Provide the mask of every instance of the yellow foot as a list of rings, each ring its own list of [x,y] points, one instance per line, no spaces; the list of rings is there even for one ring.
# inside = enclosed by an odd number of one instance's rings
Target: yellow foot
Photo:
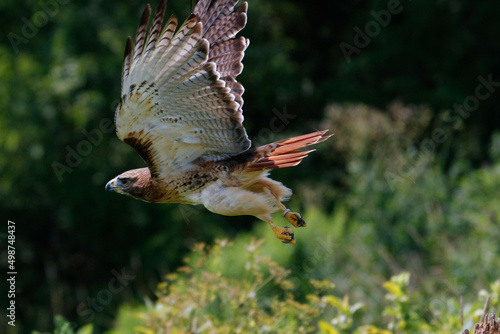
[[[291,224],[296,227],[303,227],[307,226],[307,224],[299,213],[291,212],[290,213],[289,209],[286,209],[283,215],[286,220]]]
[[[284,243],[291,244],[295,244],[294,233],[292,229],[287,227],[283,228],[277,226],[273,224],[274,226],[270,225],[274,233],[279,240]]]

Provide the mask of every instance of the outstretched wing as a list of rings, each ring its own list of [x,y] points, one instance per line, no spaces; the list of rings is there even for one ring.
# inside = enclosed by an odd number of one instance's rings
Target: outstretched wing
[[[200,0],[191,15],[176,32],[177,18],[173,14],[162,29],[162,24],[166,7],[166,0],[161,0],[154,17],[150,32],[146,33],[151,10],[149,4],[145,10],[137,30],[135,46],[129,36],[126,46],[123,65],[121,102],[116,111],[115,120],[118,137],[137,151],[149,167],[153,178],[160,178],[173,171],[188,170],[194,160],[218,160],[247,150],[251,143],[242,124],[242,102],[243,87],[235,79],[243,67],[241,61],[249,40],[234,37],[246,24],[246,2],[234,10],[237,0]]]

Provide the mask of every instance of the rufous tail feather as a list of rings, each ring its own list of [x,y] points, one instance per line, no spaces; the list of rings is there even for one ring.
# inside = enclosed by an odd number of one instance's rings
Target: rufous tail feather
[[[255,148],[257,153],[254,158],[250,161],[244,171],[247,172],[253,172],[270,169],[290,167],[298,165],[309,153],[314,151],[314,149],[310,150],[300,151],[299,149],[315,144],[321,143],[331,137],[332,135],[324,136],[328,130],[323,130],[279,141]]]

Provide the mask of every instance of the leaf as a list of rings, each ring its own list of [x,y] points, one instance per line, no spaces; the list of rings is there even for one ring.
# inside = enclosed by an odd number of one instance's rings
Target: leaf
[[[357,313],[356,312],[364,307],[364,303],[362,302],[358,302],[356,303],[350,307],[350,310],[351,314]]]
[[[93,332],[93,324],[88,324],[80,328],[77,332],[77,334],[92,334]]]
[[[74,334],[73,328],[71,326],[70,322],[69,322],[63,317],[59,315],[56,315],[54,320],[55,324],[55,331],[53,331],[57,334]]]
[[[154,334],[156,333],[152,330],[145,327],[136,327],[133,329],[137,332],[145,334]]]
[[[400,286],[395,283],[391,281],[386,281],[388,282],[384,282],[383,287],[391,294],[399,298],[402,296],[403,296],[403,292]]]
[[[333,326],[324,321],[319,321],[319,323],[318,324],[322,334],[340,334],[340,332],[336,330]]]
[[[382,329],[372,325],[368,325],[370,326],[365,326],[359,327],[357,331],[354,333],[359,334],[392,334],[392,332],[388,330]]]
[[[345,309],[344,301],[342,301],[338,298],[332,295],[329,295],[325,296],[327,302],[329,303],[343,313]]]

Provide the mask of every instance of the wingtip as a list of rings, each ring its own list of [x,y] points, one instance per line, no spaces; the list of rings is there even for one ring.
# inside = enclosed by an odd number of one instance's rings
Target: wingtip
[[[124,53],[124,57],[126,57],[131,53],[132,49],[132,40],[131,36],[128,36],[127,39]]]
[[[151,14],[151,8],[150,4],[147,4],[142,14],[139,27],[140,26],[147,23]]]
[[[166,0],[160,0],[156,8],[155,15],[155,16],[160,15],[162,16],[162,19],[166,10],[167,2]],[[149,7],[149,4],[148,5]]]
[[[160,12],[165,10],[167,5],[167,0],[160,0],[157,7],[157,12]]]
[[[248,1],[247,3],[246,1],[242,3],[237,7],[236,12],[241,12],[246,13],[248,9]]]

